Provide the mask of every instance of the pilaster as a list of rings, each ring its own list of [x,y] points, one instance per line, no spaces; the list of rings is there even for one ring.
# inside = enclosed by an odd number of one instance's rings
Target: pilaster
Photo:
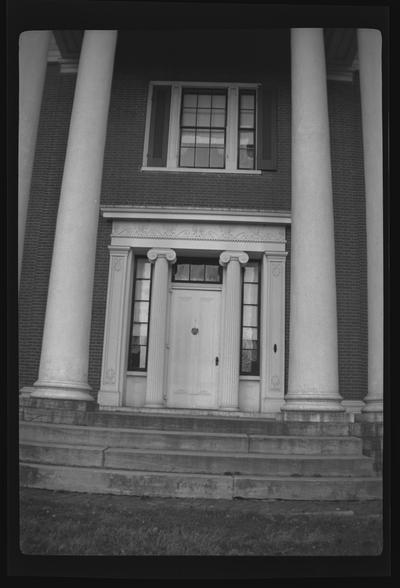
[[[168,293],[169,271],[169,265],[176,262],[176,254],[174,250],[161,248],[153,248],[148,252],[147,256],[150,262],[154,264],[152,280],[152,290],[150,315],[148,357],[147,374],[146,401],[146,407],[156,407],[163,406],[165,401],[165,363]]]
[[[97,401],[100,405],[111,406],[121,406],[123,402],[126,372],[126,363],[127,339],[129,320],[129,301],[131,300],[132,250],[128,247],[109,246],[110,256],[107,301],[104,335],[101,380],[101,385]]]
[[[249,259],[247,253],[238,251],[226,251],[221,253],[219,261],[222,266],[226,268],[223,289],[223,315],[222,338],[220,373],[220,407],[226,410],[238,410],[239,377],[240,371],[240,339],[241,317],[241,297],[242,293],[241,282],[241,266],[245,265]]]

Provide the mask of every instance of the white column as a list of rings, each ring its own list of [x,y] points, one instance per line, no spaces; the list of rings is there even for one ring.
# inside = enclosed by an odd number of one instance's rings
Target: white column
[[[338,366],[334,227],[326,73],[323,29],[291,29],[292,97],[292,228],[290,310],[289,367],[288,391],[284,410],[343,410],[340,404],[341,398],[338,392]]]
[[[101,385],[97,400],[98,404],[104,406],[122,406],[125,389],[129,320],[129,309],[131,297],[132,278],[132,249],[128,246],[109,245],[110,256],[107,301],[104,334],[101,380]]]
[[[238,403],[240,364],[240,344],[242,285],[241,266],[245,265],[249,259],[247,253],[238,251],[226,251],[220,254],[219,263],[226,268],[223,289],[224,295],[221,357],[220,366],[220,393],[219,406],[225,410],[238,410]]]
[[[366,203],[367,261],[368,313],[368,392],[364,400],[366,404],[364,412],[382,412],[383,408],[383,163],[382,140],[382,105],[381,32],[371,29],[358,29],[358,53],[359,59],[362,123],[364,158],[364,168]]]
[[[43,89],[47,65],[47,57],[51,31],[26,31],[20,34],[19,45],[19,129],[18,174],[18,284],[20,280],[25,230],[30,191],[33,165]]]
[[[92,296],[100,193],[104,152],[117,31],[85,31],[80,58],[59,205],[51,270],[38,381],[34,384],[37,390],[31,395],[41,397],[92,400],[88,383],[88,362]]]
[[[171,249],[156,248],[150,250],[147,255],[150,262],[154,263],[154,268],[152,278],[149,335],[147,375],[146,400],[145,405],[149,407],[156,407],[163,406],[165,398],[165,360],[166,340],[167,318],[168,294],[169,272],[169,264],[175,263],[176,259],[176,255],[175,251]]]

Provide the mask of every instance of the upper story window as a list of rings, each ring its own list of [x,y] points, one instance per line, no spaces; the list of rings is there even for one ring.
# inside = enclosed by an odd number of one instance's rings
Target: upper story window
[[[255,84],[219,84],[172,82],[151,82],[149,89],[149,97],[146,124],[143,167],[152,169],[194,171],[211,171],[237,173],[259,173],[263,170],[276,170],[276,92],[274,88]]]

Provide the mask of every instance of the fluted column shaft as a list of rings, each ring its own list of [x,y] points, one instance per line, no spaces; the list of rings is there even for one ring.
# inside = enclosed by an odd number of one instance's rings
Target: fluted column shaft
[[[220,407],[226,410],[238,410],[238,405],[239,384],[240,366],[240,350],[241,308],[242,286],[241,266],[247,263],[249,258],[245,252],[225,251],[220,256],[219,262],[226,270],[224,281],[224,304],[222,334],[223,336],[222,343],[220,369]]]
[[[152,249],[148,252],[147,257],[154,265],[152,280],[149,336],[147,369],[146,406],[152,407],[163,406],[164,402],[165,384],[165,360],[166,340],[169,264],[176,262],[176,253],[171,249],[163,249]]]
[[[364,400],[366,404],[364,412],[381,412],[383,408],[383,164],[382,141],[382,105],[381,32],[371,29],[357,29],[360,80],[364,166],[366,205],[367,263],[368,313],[368,392]]]
[[[37,390],[31,395],[57,398],[90,400],[88,380],[88,363],[92,297],[99,204],[104,152],[117,31],[85,31],[81,51],[63,175],[50,277],[38,382],[34,383]]]
[[[343,410],[340,404],[341,398],[338,392],[338,366],[334,226],[326,74],[323,29],[291,29],[292,94],[292,233],[291,264],[289,366],[288,392],[284,410]]]
[[[30,192],[33,165],[43,89],[47,65],[47,57],[51,31],[25,31],[20,35],[19,48],[19,125],[18,180],[18,283],[20,280],[26,221]]]

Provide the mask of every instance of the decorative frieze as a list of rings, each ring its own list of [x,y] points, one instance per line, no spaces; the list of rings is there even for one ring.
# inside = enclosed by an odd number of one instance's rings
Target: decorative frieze
[[[118,222],[114,222],[113,227],[112,237],[131,237],[137,239],[152,239],[193,240],[222,241],[254,243],[275,242],[283,242],[285,238],[285,231],[284,227],[259,226],[254,227],[244,224],[226,225],[211,223],[169,223],[153,221],[142,222],[138,221],[122,221]]]

